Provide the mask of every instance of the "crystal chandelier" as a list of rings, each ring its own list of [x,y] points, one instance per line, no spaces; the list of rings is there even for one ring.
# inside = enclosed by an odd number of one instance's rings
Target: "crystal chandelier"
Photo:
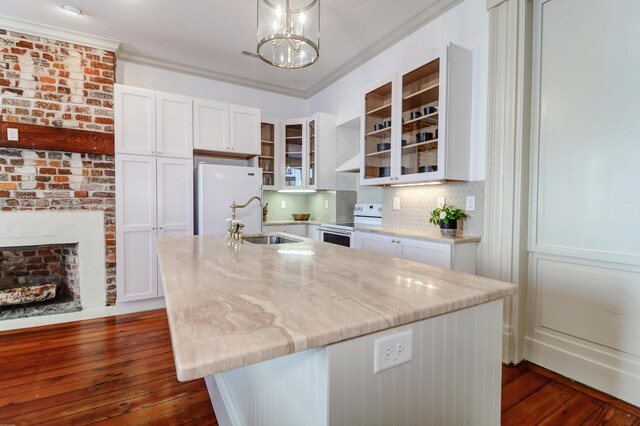
[[[303,68],[316,62],[319,56],[320,16],[320,0],[257,0],[258,4],[257,25],[257,53],[263,61],[280,68],[293,69]]]

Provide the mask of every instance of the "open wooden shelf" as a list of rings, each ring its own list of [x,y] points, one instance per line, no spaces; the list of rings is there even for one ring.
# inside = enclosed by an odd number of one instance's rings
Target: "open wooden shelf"
[[[391,149],[387,150],[379,151],[377,151],[369,153],[366,154],[367,157],[384,155],[385,154],[389,154],[391,153]]]
[[[436,112],[426,115],[407,121],[403,125],[403,133],[407,132],[411,132],[425,127],[429,127],[438,124],[438,117],[439,113],[437,110]]]
[[[392,127],[387,127],[380,130],[374,131],[366,134],[367,137],[382,137],[385,133],[389,132],[390,134]]]
[[[388,104],[384,105],[373,109],[365,113],[367,114],[365,115],[381,118],[391,117],[391,103]]]
[[[417,143],[413,143],[407,145],[403,147],[402,146],[403,154],[408,153],[437,149],[438,145],[438,139],[433,139],[428,141]]]
[[[414,93],[407,95],[403,98],[403,112],[407,112],[411,110],[439,100],[439,82],[430,86],[424,88]]]

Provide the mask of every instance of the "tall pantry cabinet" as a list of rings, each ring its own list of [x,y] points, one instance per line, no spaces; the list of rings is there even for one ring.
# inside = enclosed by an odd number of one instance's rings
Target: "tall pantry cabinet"
[[[156,238],[164,236],[193,235],[193,102],[191,98],[116,84],[115,93],[116,192],[117,284],[117,302],[127,302],[164,296],[163,288],[159,280]]]

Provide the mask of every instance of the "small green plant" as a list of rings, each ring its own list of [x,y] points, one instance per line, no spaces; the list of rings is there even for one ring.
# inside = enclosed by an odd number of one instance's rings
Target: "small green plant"
[[[440,225],[441,222],[446,224],[451,220],[459,220],[468,217],[462,210],[453,206],[448,204],[444,204],[441,208],[434,209],[431,213],[431,217],[429,218],[429,222],[435,225]]]

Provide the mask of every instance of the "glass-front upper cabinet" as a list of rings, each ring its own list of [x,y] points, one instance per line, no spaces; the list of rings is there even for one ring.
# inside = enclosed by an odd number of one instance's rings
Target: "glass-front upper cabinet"
[[[263,173],[263,189],[267,190],[276,189],[276,184],[275,180],[276,176],[275,172],[276,166],[275,144],[276,138],[276,127],[275,123],[269,122],[261,122],[261,153],[258,159],[258,164]]]
[[[470,134],[472,91],[472,52],[450,42],[424,60],[400,70],[393,76],[364,93],[364,110],[361,120],[361,185],[380,185],[442,181],[446,180],[465,181],[469,179],[470,152]]]
[[[317,178],[316,175],[317,156],[316,153],[316,120],[309,120],[307,125],[308,147],[308,166],[307,171],[308,187],[315,187]]]
[[[423,174],[429,174],[436,175],[439,167],[439,156],[440,146],[438,142],[439,134],[440,78],[440,58],[436,58],[422,66],[401,76],[402,97],[401,110],[401,118],[402,124],[399,172],[399,180],[408,175]]]
[[[395,125],[392,121],[394,92],[393,77],[389,77],[366,92],[364,102],[363,120],[361,118],[361,154],[363,158],[360,173],[362,183],[372,185],[389,183],[392,179],[393,154],[392,145]]]
[[[306,145],[305,141],[306,135],[306,120],[288,120],[284,122],[284,144],[283,155],[284,159],[283,172],[283,189],[291,189],[306,188],[306,183],[305,163],[306,155]]]

